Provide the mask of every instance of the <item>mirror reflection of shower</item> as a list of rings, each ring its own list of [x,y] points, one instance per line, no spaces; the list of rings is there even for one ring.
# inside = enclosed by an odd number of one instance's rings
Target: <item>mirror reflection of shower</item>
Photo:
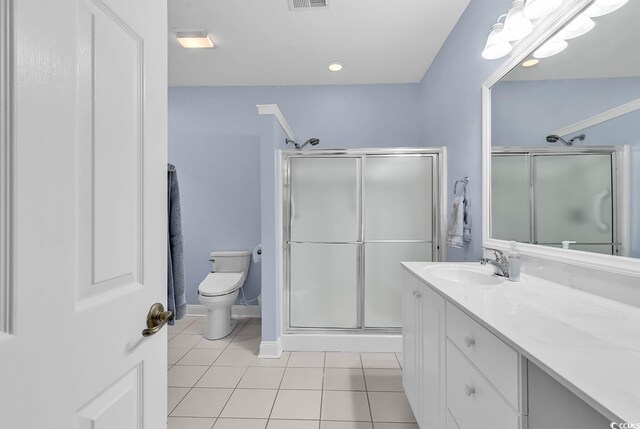
[[[311,146],[315,146],[319,144],[320,140],[317,138],[311,138],[301,145],[292,140],[288,138],[286,140],[286,144],[293,144],[295,148],[299,150],[310,144]]]
[[[579,140],[577,141],[582,141],[586,138],[586,134],[581,134],[575,137],[574,137],[568,141],[557,135],[550,135],[546,137],[546,141],[550,143],[556,143],[560,141],[566,145],[568,146],[572,146],[574,141]]]

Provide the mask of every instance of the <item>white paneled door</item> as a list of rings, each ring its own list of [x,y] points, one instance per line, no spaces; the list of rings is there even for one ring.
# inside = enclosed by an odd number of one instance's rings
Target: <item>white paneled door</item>
[[[3,22],[12,28],[2,33],[3,54],[11,72],[0,74],[7,90],[2,100],[12,132],[2,134],[2,153],[11,155],[10,162],[2,162],[5,189],[13,190],[1,194],[3,209],[3,267],[7,266],[0,288],[5,298],[0,304],[4,322],[0,326],[0,427],[4,429],[41,428],[157,429],[166,427],[166,328],[144,338],[148,311],[154,303],[166,303],[166,178],[167,29],[166,2],[153,0],[12,0],[0,0]]]

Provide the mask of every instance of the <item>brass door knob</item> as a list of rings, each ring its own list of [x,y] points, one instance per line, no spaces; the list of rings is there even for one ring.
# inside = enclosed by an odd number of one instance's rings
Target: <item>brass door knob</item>
[[[147,329],[142,330],[142,336],[147,337],[153,335],[160,331],[162,328],[168,321],[173,319],[174,315],[172,311],[166,311],[161,303],[154,303],[151,307],[147,316]]]

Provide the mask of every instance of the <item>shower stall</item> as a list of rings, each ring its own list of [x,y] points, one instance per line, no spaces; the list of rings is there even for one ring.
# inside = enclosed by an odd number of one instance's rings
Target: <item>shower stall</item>
[[[284,289],[284,333],[316,332],[399,333],[401,325],[401,261],[437,261],[442,259],[442,225],[440,213],[442,194],[443,149],[411,149],[283,151],[283,201],[285,281]]]

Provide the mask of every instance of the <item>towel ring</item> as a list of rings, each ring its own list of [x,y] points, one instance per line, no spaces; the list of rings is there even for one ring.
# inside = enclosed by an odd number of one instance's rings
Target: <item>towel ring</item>
[[[464,178],[457,180],[456,181],[454,185],[454,196],[458,196],[458,190],[457,192],[458,184],[461,183],[463,184],[463,195],[466,196],[466,188],[469,180],[468,176],[465,176]]]

